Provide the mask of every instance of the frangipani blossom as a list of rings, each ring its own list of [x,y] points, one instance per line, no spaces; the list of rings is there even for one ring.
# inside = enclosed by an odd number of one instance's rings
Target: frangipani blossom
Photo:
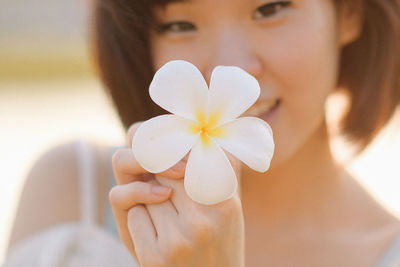
[[[237,66],[218,66],[213,70],[209,89],[200,71],[191,63],[181,60],[175,60],[167,63],[156,72],[149,88],[150,96],[154,102],[173,114],[161,115],[145,121],[137,130],[132,141],[132,147],[134,155],[143,168],[152,173],[158,173],[163,172],[177,163],[189,152],[184,179],[185,190],[189,197],[196,202],[209,205],[218,203],[233,196],[237,188],[237,178],[224,149],[256,171],[263,172],[268,170],[274,151],[274,145],[272,131],[269,125],[264,121],[255,117],[238,117],[244,112],[258,99],[260,92],[259,84],[255,78]]]

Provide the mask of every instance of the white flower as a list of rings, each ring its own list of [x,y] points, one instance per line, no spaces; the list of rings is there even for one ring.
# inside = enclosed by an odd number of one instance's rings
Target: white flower
[[[231,197],[235,193],[237,186],[237,179],[234,171],[223,149],[232,154],[251,168],[260,172],[264,172],[268,170],[274,151],[274,145],[271,127],[264,121],[255,117],[238,117],[255,103],[260,93],[260,88],[256,79],[245,71],[236,66],[218,66],[213,70],[209,89],[200,71],[191,63],[181,60],[175,60],[167,63],[156,72],[149,88],[150,96],[154,102],[172,114],[158,116],[144,122],[137,130],[132,141],[132,147],[134,155],[143,168],[152,173],[159,173],[166,170],[176,164],[190,151],[185,171],[184,186],[189,197],[196,202],[209,205],[218,203]]]

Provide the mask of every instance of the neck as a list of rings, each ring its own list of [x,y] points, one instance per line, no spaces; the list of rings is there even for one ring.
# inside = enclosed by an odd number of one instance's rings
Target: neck
[[[314,222],[317,216],[321,217],[328,205],[336,200],[340,189],[343,182],[340,175],[340,171],[332,157],[329,145],[329,140],[325,124],[323,124],[309,140],[288,160],[276,167],[272,166],[270,170],[263,174],[257,173],[243,166],[241,185],[240,189],[244,214],[247,220],[253,223],[273,227],[280,227],[287,223],[291,225],[295,224],[310,225],[310,222]]]

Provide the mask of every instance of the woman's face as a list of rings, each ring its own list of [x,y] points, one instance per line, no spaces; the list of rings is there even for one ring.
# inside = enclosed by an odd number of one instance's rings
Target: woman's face
[[[276,148],[272,166],[280,164],[292,156],[318,128],[324,120],[324,102],[330,92],[336,87],[340,49],[344,44],[350,40],[348,27],[339,27],[335,6],[331,0],[303,0],[283,1],[261,0],[187,0],[170,3],[164,8],[155,8],[155,14],[162,24],[163,31],[159,33],[153,32],[151,36],[153,62],[156,70],[170,60],[179,59],[187,60],[198,67],[208,83],[213,69],[216,65],[236,65],[253,75],[260,83],[261,95],[254,107],[249,109],[247,115],[254,115],[267,121],[273,129]]]

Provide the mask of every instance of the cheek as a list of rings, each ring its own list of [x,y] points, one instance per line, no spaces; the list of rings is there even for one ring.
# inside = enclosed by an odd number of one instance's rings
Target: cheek
[[[152,54],[152,58],[154,65],[155,70],[159,69],[162,66],[169,61],[179,59],[184,60],[190,62],[198,67],[202,66],[205,57],[204,46],[200,43],[196,41],[192,41],[178,40],[174,42],[173,41],[154,38],[151,42],[155,45],[151,48]]]
[[[320,24],[306,21],[302,24],[297,24],[286,31],[282,31],[268,47],[266,56],[268,65],[266,71],[277,86],[277,95],[283,98],[279,118],[273,126],[276,145],[276,163],[283,161],[295,153],[319,127],[323,121],[325,100],[331,91],[336,87],[338,67],[338,48],[336,44],[335,29],[331,23]]]

